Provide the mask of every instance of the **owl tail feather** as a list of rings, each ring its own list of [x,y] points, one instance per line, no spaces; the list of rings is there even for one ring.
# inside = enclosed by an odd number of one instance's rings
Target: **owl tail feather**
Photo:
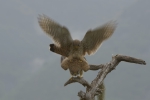
[[[54,47],[55,49],[54,44],[50,44],[49,47],[50,45],[50,51],[54,52]]]

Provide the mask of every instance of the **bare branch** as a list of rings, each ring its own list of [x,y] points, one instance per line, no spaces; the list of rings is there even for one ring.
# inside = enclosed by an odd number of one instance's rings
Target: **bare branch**
[[[92,87],[87,87],[86,90],[87,90],[85,94],[84,95],[83,97],[83,91],[82,93],[80,92],[78,93],[79,97],[82,97],[82,99],[87,100],[94,100],[94,98],[98,91],[97,92],[98,87],[102,84],[104,79],[105,79],[106,75],[114,69],[115,69],[118,64],[122,61],[133,63],[139,64],[146,65],[146,62],[143,60],[132,57],[127,56],[123,55],[115,55],[117,56],[113,56],[111,61],[110,62],[105,64],[106,65],[96,65],[96,67],[98,66],[102,66],[100,71],[99,71],[97,76],[92,82],[90,86]],[[93,69],[94,67],[94,65],[90,65],[92,66]]]
[[[102,65],[89,65],[90,67],[89,71],[90,70],[98,70],[103,68],[104,66],[104,64],[100,64]]]
[[[101,69],[98,73],[97,77],[91,82],[91,84],[88,83],[84,78],[76,77],[73,78],[68,80],[64,85],[65,86],[72,83],[77,82],[83,85],[84,86],[86,86],[86,93],[82,91],[79,92],[78,95],[81,99],[82,100],[94,100],[95,95],[100,95],[98,94],[102,93],[102,90],[98,88],[103,84],[103,81],[108,73],[115,69],[118,64],[122,61],[125,61],[126,62],[139,64],[146,65],[146,62],[143,60],[128,56],[122,55],[115,55],[117,56],[113,56],[111,61],[109,63],[97,65],[89,65],[90,67],[89,71],[90,70],[97,70]],[[66,57],[61,57],[61,63],[62,61],[62,60]]]
[[[146,65],[146,62],[144,60],[135,58],[133,57],[122,55],[116,55],[115,58],[119,61],[123,61],[133,63]]]
[[[89,89],[91,87],[87,81],[82,77],[83,78],[77,77],[73,77],[67,81],[64,85],[65,86],[72,83],[77,82],[81,84],[85,87],[86,85]]]
[[[65,86],[72,83],[77,82],[83,85],[84,86],[90,87],[89,83],[83,78],[77,77],[73,77],[67,81],[64,85]],[[90,67],[89,71],[90,70],[98,70],[103,68],[104,66],[104,64],[100,64],[102,65],[89,65]]]

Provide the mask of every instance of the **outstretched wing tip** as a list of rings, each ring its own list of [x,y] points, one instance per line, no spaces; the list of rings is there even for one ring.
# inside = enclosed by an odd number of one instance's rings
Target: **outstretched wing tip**
[[[117,20],[112,20],[107,23],[108,24],[114,27],[115,28],[116,28],[118,24]]]
[[[114,32],[116,28],[118,23],[117,24],[117,20],[112,20],[108,21],[108,22],[104,24],[99,27],[96,28],[92,30],[91,29],[87,31],[87,32],[84,37],[82,41],[84,48],[84,52],[88,54],[89,55],[94,54],[98,49],[102,43],[104,41],[111,37]]]
[[[40,19],[45,16],[43,15],[45,14],[38,14],[38,17],[36,18]]]
[[[38,21],[42,21],[43,19],[47,19],[51,20],[52,19],[47,16],[48,15],[42,14],[38,14],[38,18],[37,16]]]
[[[56,44],[58,46],[65,46],[69,44],[72,40],[72,38],[68,29],[65,27],[56,22],[52,19],[48,17],[49,16],[43,14],[39,14],[37,18],[38,20],[39,25],[44,32],[54,40],[54,44]]]
[[[118,21],[116,20],[111,20],[106,23],[107,24],[108,24],[116,26],[118,23]]]

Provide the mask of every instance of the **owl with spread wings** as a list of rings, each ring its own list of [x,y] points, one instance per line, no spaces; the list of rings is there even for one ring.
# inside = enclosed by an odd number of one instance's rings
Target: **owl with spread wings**
[[[95,53],[98,49],[102,43],[104,41],[110,37],[111,37],[114,32],[116,28],[116,21],[110,21],[99,27],[92,30],[88,30],[85,35],[83,39],[81,41],[76,39],[77,40],[73,40],[69,31],[66,27],[59,24],[48,17],[49,16],[43,15],[39,15],[38,20],[39,24],[43,31],[53,39],[54,43],[49,45],[50,47],[50,51],[61,55],[65,58],[64,59],[61,63],[61,67],[65,70],[69,69],[72,76],[77,76],[82,77],[83,73],[83,71],[85,72],[89,70],[90,67],[89,66],[84,56],[87,54],[90,55]]]

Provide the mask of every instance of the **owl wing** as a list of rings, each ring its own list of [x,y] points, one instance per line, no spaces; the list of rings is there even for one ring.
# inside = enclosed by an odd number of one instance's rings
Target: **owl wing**
[[[55,45],[59,47],[68,47],[69,44],[73,41],[71,36],[70,33],[66,27],[60,25],[48,17],[49,16],[43,15],[39,15],[38,20],[39,24],[43,31],[53,39]]]
[[[68,48],[64,49],[65,48],[58,47],[53,44],[48,45],[50,46],[50,51],[54,52],[54,53],[67,57],[69,56],[69,51],[68,53],[69,49]]]
[[[84,56],[87,52],[88,54],[89,55],[90,55],[96,52],[96,51],[100,46],[104,40],[108,39],[114,32],[116,28],[117,24],[116,21],[110,21],[105,24],[95,29],[87,31],[87,32],[84,37],[82,41],[83,46],[83,50]]]

